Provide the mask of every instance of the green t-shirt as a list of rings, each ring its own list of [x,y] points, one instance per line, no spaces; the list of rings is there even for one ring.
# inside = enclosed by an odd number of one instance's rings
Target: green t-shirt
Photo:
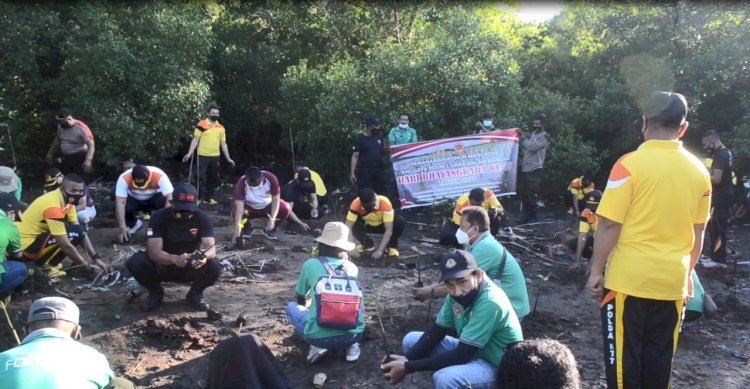
[[[297,295],[310,297],[313,299],[310,305],[308,313],[307,321],[305,325],[305,337],[315,339],[325,338],[347,334],[355,334],[364,332],[364,318],[362,314],[358,319],[357,328],[350,330],[344,330],[319,327],[316,321],[317,307],[316,297],[314,291],[315,286],[320,276],[328,274],[328,271],[318,258],[310,258],[303,264],[295,290]],[[351,261],[335,258],[327,257],[329,263],[334,269],[342,264],[347,275],[352,277],[357,278],[358,274],[358,268]]]
[[[67,334],[55,328],[45,328],[31,333],[23,340],[22,344],[0,354],[0,388],[33,389],[66,389],[70,388],[93,389],[103,388],[110,383],[114,375],[105,356],[91,347],[74,340]]]
[[[436,319],[436,324],[442,327],[456,330],[460,341],[472,346],[479,347],[476,356],[486,361],[497,368],[503,356],[507,344],[524,340],[521,325],[505,293],[492,282],[487,282],[486,286],[477,297],[474,303],[466,310],[449,295],[446,299]]]
[[[401,130],[398,126],[390,129],[388,136],[389,142],[392,145],[399,145],[417,142],[418,140],[416,129],[409,127],[405,130]]]
[[[20,234],[18,229],[14,222],[8,219],[4,211],[0,210],[0,251],[1,255],[0,260],[0,275],[6,272],[2,263],[4,263],[6,259],[6,253],[16,253],[21,251],[20,240]],[[0,283],[2,283],[2,278],[0,277]]]
[[[691,273],[691,277],[693,282],[693,293],[694,297],[692,299],[688,300],[685,306],[686,310],[694,311],[702,313],[704,312],[704,305],[703,301],[704,295],[704,289],[694,269]]]
[[[529,314],[530,308],[528,294],[524,275],[520,265],[508,250],[505,266],[500,279],[500,287],[504,290],[514,309],[518,317],[522,318]],[[483,270],[494,280],[497,276],[503,253],[506,249],[492,236],[488,232],[484,237],[480,237],[476,244],[467,246],[467,251],[471,253],[475,258],[477,262],[477,266]]]

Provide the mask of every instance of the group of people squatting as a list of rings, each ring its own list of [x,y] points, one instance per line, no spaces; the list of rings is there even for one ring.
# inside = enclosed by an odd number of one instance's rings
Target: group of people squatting
[[[680,93],[653,92],[642,105],[643,142],[638,149],[621,157],[612,169],[604,192],[595,189],[590,177],[580,177],[569,186],[571,210],[580,219],[579,234],[570,247],[576,251],[572,271],[583,269],[582,258],[588,258],[586,287],[600,301],[607,387],[613,388],[668,388],[681,322],[704,312],[702,288],[694,269],[699,260],[713,199],[723,198],[726,159],[717,133],[707,133],[703,145],[716,152],[710,169],[683,147],[681,140],[687,129],[688,102]],[[431,371],[434,388],[578,388],[581,383],[575,359],[567,346],[549,339],[523,339],[523,321],[530,311],[526,280],[520,263],[496,238],[506,214],[492,190],[480,186],[460,196],[437,238],[444,249],[436,258],[440,277],[432,284],[410,290],[416,300],[444,299],[433,323],[423,330],[406,333],[401,351],[383,357],[379,367],[385,381],[396,385],[412,372]],[[344,220],[327,222],[316,240],[314,255],[303,263],[285,317],[307,344],[306,362],[313,364],[342,348],[345,361],[359,361],[365,325],[365,279],[349,254],[356,250],[378,260],[399,256],[399,240],[407,224],[400,208],[393,176],[386,177],[387,146],[419,141],[408,114],[402,114],[385,139],[380,133],[381,121],[376,117],[367,118],[365,131],[354,139],[349,180],[359,188]],[[146,224],[146,247],[129,258],[124,267],[147,292],[141,304],[145,311],[158,310],[164,298],[163,282],[190,283],[184,302],[191,308],[204,311],[210,309],[204,291],[218,281],[221,273],[212,221],[199,203],[214,204],[221,157],[233,166],[218,106],[209,108],[207,117],[197,123],[184,162],[192,164],[204,184],[201,191],[189,183],[175,183],[158,167],[125,160],[113,194],[118,242],[130,242]],[[51,278],[65,276],[64,258],[93,274],[108,268],[89,239],[87,223],[97,215],[87,183],[95,154],[94,133],[66,108],[57,113],[56,137],[46,157],[53,167],[45,179],[46,192],[27,205],[21,203],[21,181],[10,168],[0,168],[0,241],[5,257],[0,265],[0,294],[6,307],[13,292],[27,278],[29,267]],[[78,342],[81,326],[77,304],[63,297],[45,297],[32,303],[27,320],[29,332],[20,345],[0,354],[0,388],[134,387],[131,382],[114,376],[104,355]],[[300,162],[291,181],[282,184],[274,173],[252,165],[236,180],[232,196],[232,245],[242,249],[245,239],[257,232],[278,241],[278,226],[285,220],[309,231],[306,219],[322,217],[328,194],[320,174]],[[249,334],[225,340],[210,355],[209,387],[291,387],[290,380],[261,339]],[[526,137],[521,131],[524,223],[535,220],[543,165],[550,138],[545,129],[545,115],[532,117],[534,131]],[[494,114],[486,112],[473,132],[495,131]],[[40,363],[40,356],[61,355],[55,364]],[[376,243],[369,234],[383,234]]]

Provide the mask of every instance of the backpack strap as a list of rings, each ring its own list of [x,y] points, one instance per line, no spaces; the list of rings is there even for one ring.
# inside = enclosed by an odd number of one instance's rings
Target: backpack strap
[[[333,268],[333,267],[327,258],[327,257],[323,256],[319,256],[317,259],[321,262],[321,264],[325,267],[329,274],[329,276],[335,275],[336,274],[336,270],[340,270],[347,276],[346,270],[343,264],[341,265],[337,268]]]
[[[504,272],[504,268],[507,260],[508,253],[507,249],[503,247],[503,252],[500,265],[498,270],[494,278],[492,279],[500,280]]]

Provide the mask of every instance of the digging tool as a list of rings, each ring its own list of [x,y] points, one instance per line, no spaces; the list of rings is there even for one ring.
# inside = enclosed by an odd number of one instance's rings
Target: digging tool
[[[382,314],[380,304],[380,294],[378,291],[377,298],[376,307],[382,340],[383,344],[383,348],[385,355],[382,363],[387,363],[393,360],[390,356],[392,353],[388,343],[388,341],[382,320]]]
[[[14,336],[14,337],[17,344],[18,345],[22,344],[17,333],[14,327],[11,319],[7,311],[6,304],[7,306],[6,301],[8,302],[10,301],[10,297],[6,300],[0,300],[0,307],[3,311],[5,315],[8,325],[10,328]]]
[[[217,321],[224,327],[236,336],[239,336],[239,331],[229,326],[223,319],[223,314],[214,309],[210,309],[206,311],[208,321]]]
[[[237,331],[238,335],[242,330],[242,326],[247,325],[247,321],[248,315],[244,310],[243,312],[239,313],[235,321],[235,325],[238,327]]]

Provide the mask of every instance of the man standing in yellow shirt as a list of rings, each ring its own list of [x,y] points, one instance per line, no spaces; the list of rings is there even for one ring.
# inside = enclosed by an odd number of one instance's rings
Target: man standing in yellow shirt
[[[603,330],[605,369],[608,388],[668,388],[671,380],[671,369],[686,298],[692,295],[692,284],[689,275],[696,265],[702,248],[705,225],[708,219],[711,196],[711,180],[701,161],[684,148],[680,139],[688,128],[686,99],[681,94],[666,92],[653,92],[643,105],[643,134],[645,141],[637,150],[621,157],[613,167],[598,210],[599,222],[587,287],[594,296],[601,297],[601,317]]]
[[[207,118],[198,122],[194,130],[194,136],[188,152],[183,158],[183,162],[190,162],[197,147],[198,151],[198,160],[197,173],[198,179],[205,181],[205,187],[203,193],[203,201],[213,205],[218,203],[213,197],[215,189],[219,186],[220,156],[222,152],[230,166],[236,165],[230,156],[226,142],[226,132],[224,127],[219,121],[220,110],[215,105],[209,108]]]

